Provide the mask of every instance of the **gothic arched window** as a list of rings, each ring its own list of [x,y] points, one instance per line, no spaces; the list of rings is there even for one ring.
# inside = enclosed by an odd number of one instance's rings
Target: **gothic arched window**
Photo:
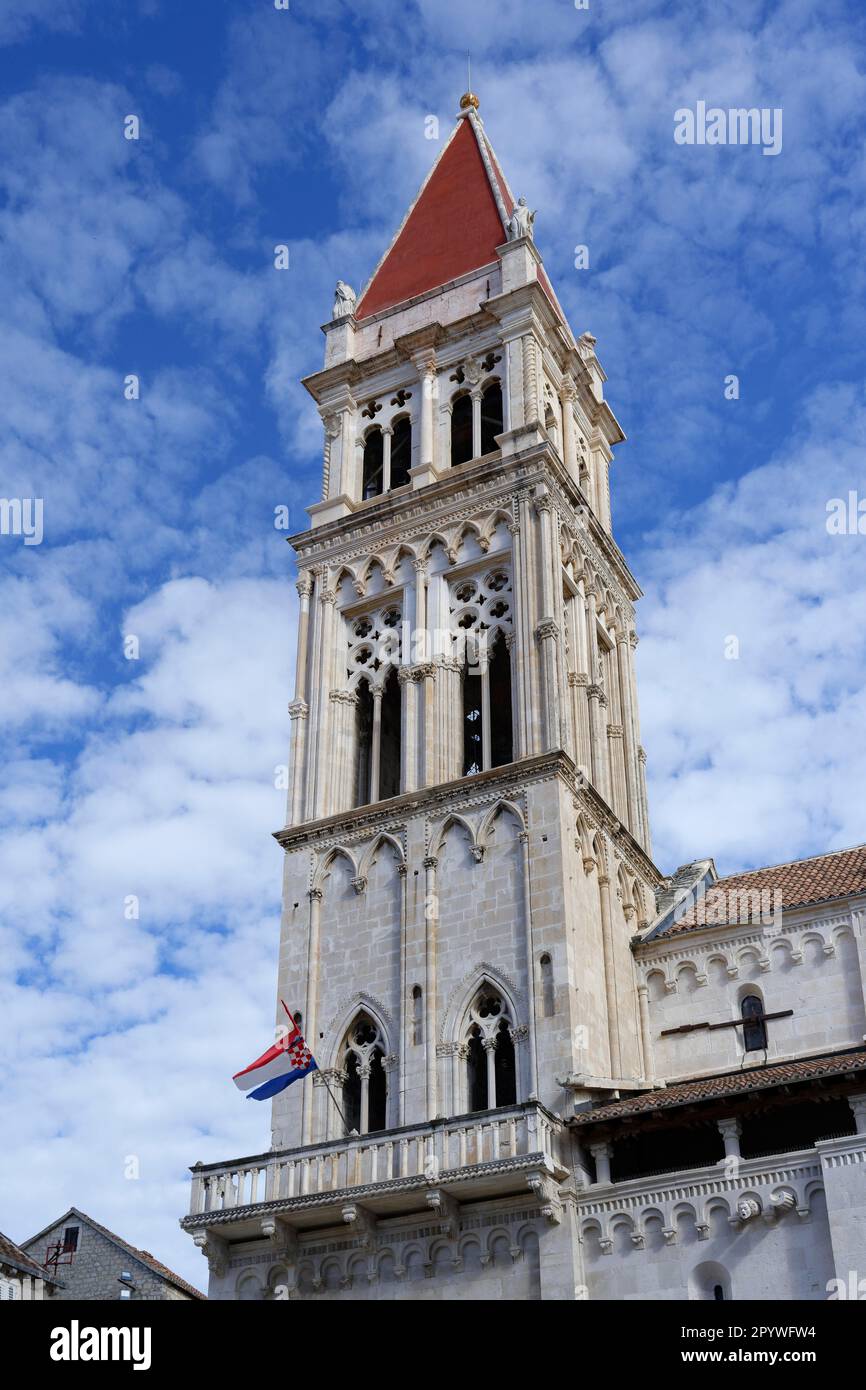
[[[467,1068],[467,1098],[470,1111],[491,1109],[516,1103],[517,1096],[515,1051],[513,1038],[514,1022],[507,1005],[497,991],[486,986],[480,990],[471,1007],[465,1043]]]
[[[401,787],[402,731],[402,695],[397,672],[400,659],[400,635],[401,611],[398,605],[392,604],[381,611],[363,615],[353,620],[349,626],[347,671],[356,691],[355,725],[355,805],[364,805],[398,795]]]
[[[472,459],[473,455],[473,406],[471,397],[467,392],[453,398],[451,415],[451,465],[456,466]]]
[[[766,1050],[768,1043],[766,1024],[764,1020],[764,1011],[763,1002],[757,994],[748,994],[741,1000],[741,1016],[743,1020],[744,1051]]]
[[[343,1109],[349,1130],[364,1134],[386,1128],[387,1078],[383,1065],[384,1047],[378,1026],[365,1012],[357,1016],[347,1032],[342,1051],[342,1069],[344,1078],[342,1092]]]
[[[393,489],[409,484],[409,472],[411,465],[412,433],[410,419],[403,415],[394,424],[391,441],[390,462],[390,475],[386,486]]]
[[[451,591],[451,622],[456,654],[463,656],[462,703],[463,746],[463,775],[470,775],[509,763],[513,758],[513,727],[510,640],[512,626],[511,603],[511,576],[505,568],[496,568],[482,576],[465,578],[454,584]]]
[[[503,399],[501,383],[495,380],[484,390],[481,400],[481,455],[495,451],[498,447],[495,437],[503,432]]]
[[[377,426],[367,434],[364,445],[363,462],[362,499],[366,500],[382,493],[383,487],[384,440],[381,428]]]

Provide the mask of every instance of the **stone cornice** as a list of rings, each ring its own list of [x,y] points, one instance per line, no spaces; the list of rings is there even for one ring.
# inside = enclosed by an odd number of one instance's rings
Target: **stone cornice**
[[[442,474],[440,481],[409,493],[391,493],[357,506],[352,515],[288,537],[302,567],[314,563],[336,566],[373,551],[386,550],[472,517],[479,510],[507,507],[515,493],[542,482],[551,490],[552,502],[581,550],[603,574],[607,587],[617,594],[626,610],[643,594],[615,541],[606,532],[588,506],[586,498],[549,443],[539,443],[505,460],[493,454]]]

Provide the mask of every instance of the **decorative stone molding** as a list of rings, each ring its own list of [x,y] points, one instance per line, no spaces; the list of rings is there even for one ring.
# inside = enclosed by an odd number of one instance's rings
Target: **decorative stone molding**
[[[227,1274],[229,1265],[227,1242],[209,1231],[193,1232],[193,1241],[208,1261],[209,1274],[215,1278],[223,1278]]]
[[[365,892],[367,887],[367,877],[360,875],[351,879],[351,885],[356,895],[359,896]]]
[[[307,719],[309,715],[309,708],[307,704],[303,699],[291,702],[288,706],[288,712],[290,717],[293,721],[299,719]]]
[[[460,1210],[458,1202],[446,1192],[438,1188],[432,1188],[426,1193],[425,1200],[427,1205],[430,1209],[444,1224],[446,1234],[453,1239],[459,1230],[459,1216]]]
[[[350,1227],[353,1235],[357,1237],[362,1248],[372,1248],[373,1240],[376,1231],[377,1223],[371,1212],[353,1202],[343,1205],[341,1213],[343,1222]]]
[[[527,1178],[527,1184],[539,1204],[540,1214],[549,1224],[556,1225],[560,1224],[562,1219],[562,1203],[555,1182],[547,1174],[535,1173],[530,1173]]]

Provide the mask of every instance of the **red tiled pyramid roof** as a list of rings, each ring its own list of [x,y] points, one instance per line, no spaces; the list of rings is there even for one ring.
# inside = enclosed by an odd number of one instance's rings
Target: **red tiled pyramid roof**
[[[470,119],[461,119],[397,236],[359,302],[355,314],[359,320],[428,291],[496,260],[495,248],[505,241],[505,231]]]

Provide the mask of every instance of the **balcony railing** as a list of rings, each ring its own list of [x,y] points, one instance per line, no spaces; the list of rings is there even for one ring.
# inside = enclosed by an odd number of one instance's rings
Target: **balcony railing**
[[[419,1179],[431,1184],[472,1176],[472,1170],[490,1164],[491,1170],[540,1166],[552,1173],[559,1166],[557,1153],[560,1125],[556,1117],[535,1102],[517,1106],[252,1157],[228,1163],[194,1166],[189,1218],[241,1208],[301,1198],[327,1197],[347,1190]]]

